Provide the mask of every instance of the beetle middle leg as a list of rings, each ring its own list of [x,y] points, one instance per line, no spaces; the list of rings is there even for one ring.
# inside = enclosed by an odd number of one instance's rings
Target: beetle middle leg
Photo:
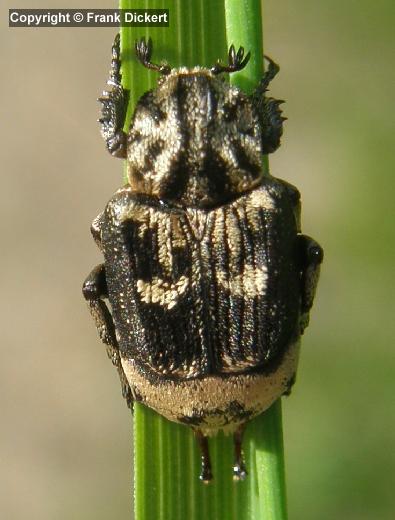
[[[132,393],[121,364],[121,360],[118,343],[116,337],[114,323],[110,312],[104,300],[108,295],[104,264],[100,264],[92,270],[84,282],[82,290],[89,307],[90,312],[95,323],[101,340],[107,347],[107,353],[113,364],[117,369],[121,383],[123,397],[125,398],[129,407],[132,408],[133,402]]]
[[[245,428],[245,424],[239,426],[235,432],[233,436],[234,444],[234,453],[235,457],[233,469],[233,476],[234,480],[239,481],[245,479],[247,475],[247,471],[245,465],[243,452],[242,445],[243,436]]]

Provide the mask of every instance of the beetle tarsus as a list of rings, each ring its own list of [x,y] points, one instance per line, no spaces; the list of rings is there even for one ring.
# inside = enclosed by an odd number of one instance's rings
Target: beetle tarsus
[[[104,91],[98,100],[102,105],[99,121],[101,125],[101,134],[106,143],[107,149],[113,156],[126,159],[127,137],[123,130],[129,97],[129,91],[124,89],[121,84],[121,80],[120,39],[119,34],[116,35],[112,49],[112,58],[109,79],[107,85],[112,88],[108,91]]]
[[[229,49],[228,54],[228,65],[224,65],[218,60],[214,66],[210,69],[213,74],[230,73],[242,70],[247,64],[252,54],[249,51],[244,57],[244,48],[240,47],[236,53],[234,45],[232,44]]]
[[[213,478],[211,464],[210,456],[209,454],[208,437],[203,434],[199,429],[195,431],[196,438],[198,442],[201,453],[201,472],[199,477],[202,482],[206,484],[210,483]]]
[[[153,70],[159,72],[164,75],[168,75],[171,71],[171,67],[167,63],[157,64],[152,63],[151,60],[153,46],[151,37],[146,40],[143,36],[140,40],[136,40],[135,45],[135,49],[136,55],[141,64],[147,68]]]
[[[245,465],[242,444],[245,425],[241,425],[235,432],[233,437],[234,443],[234,453],[235,459],[233,469],[233,479],[236,481],[240,481],[244,480],[248,474]]]

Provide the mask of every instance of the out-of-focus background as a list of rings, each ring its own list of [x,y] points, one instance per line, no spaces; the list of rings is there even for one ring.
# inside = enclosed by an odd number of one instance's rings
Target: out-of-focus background
[[[1,219],[1,293],[2,342],[0,372],[1,425],[0,430],[0,517],[8,520],[131,519],[131,418],[120,395],[119,382],[105,354],[81,296],[81,281],[101,258],[89,234],[89,224],[121,183],[121,161],[109,157],[99,136],[97,96],[105,85],[114,28],[8,29],[7,8],[49,7],[21,0],[3,7],[1,17]],[[272,87],[273,96],[286,99],[285,111],[288,119],[282,147],[270,160],[272,174],[297,185],[303,194],[303,229],[323,245],[326,257],[311,325],[305,336],[297,386],[283,406],[290,519],[297,520],[389,520],[394,518],[395,427],[394,282],[394,190],[395,184],[394,101],[395,3],[391,0],[332,0],[326,3],[315,0],[265,0],[265,49],[283,67]],[[113,7],[113,2],[68,0],[68,8]],[[66,7],[63,1],[55,0],[50,7]]]

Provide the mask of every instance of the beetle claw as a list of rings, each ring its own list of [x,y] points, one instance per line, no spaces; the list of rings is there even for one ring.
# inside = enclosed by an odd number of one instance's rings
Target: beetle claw
[[[233,470],[233,480],[238,481],[244,481],[248,473],[245,467],[244,462],[242,462],[239,464],[234,465]]]

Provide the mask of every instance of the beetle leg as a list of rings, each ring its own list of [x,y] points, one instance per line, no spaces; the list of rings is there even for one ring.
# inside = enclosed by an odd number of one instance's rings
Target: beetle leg
[[[243,451],[242,446],[243,435],[245,427],[244,423],[243,425],[239,426],[235,432],[233,437],[234,443],[234,450],[235,460],[233,468],[233,476],[234,480],[240,481],[245,479],[247,475],[244,459]]]
[[[93,238],[96,244],[100,250],[102,250],[101,235],[102,220],[103,218],[104,212],[101,212],[93,221],[90,230]]]
[[[112,89],[108,91],[103,91],[103,95],[97,99],[102,104],[101,115],[99,121],[101,125],[101,134],[106,143],[107,149],[113,156],[121,158],[126,158],[127,136],[123,129],[126,116],[128,102],[130,92],[122,87],[121,81],[120,38],[119,33],[116,35],[112,49],[112,58],[109,79],[107,83]]]
[[[201,453],[201,463],[202,461],[201,469],[200,480],[207,484],[211,481],[213,477],[212,472],[210,456],[209,454],[208,437],[203,434],[200,430],[195,430],[195,435],[198,442]]]
[[[121,364],[121,360],[118,343],[116,337],[115,328],[111,313],[103,299],[108,297],[108,293],[105,273],[104,264],[100,264],[92,270],[84,282],[82,290],[89,307],[90,312],[95,323],[101,340],[107,347],[107,353],[113,364],[117,369],[121,383],[123,397],[125,398],[129,407],[132,408],[133,400],[132,393]]]
[[[315,294],[320,272],[320,265],[323,259],[323,250],[317,242],[311,238],[305,235],[299,235],[301,264],[301,332],[303,335],[304,329],[308,326],[309,320],[309,313],[314,301]]]
[[[284,101],[266,97],[266,92],[271,81],[275,77],[279,70],[279,66],[266,56],[265,57],[269,63],[268,68],[263,75],[259,84],[251,96],[252,102],[258,114],[261,128],[262,136],[261,146],[263,154],[272,153],[279,147],[281,138],[283,131],[283,122],[286,118],[282,117],[282,112],[280,106]]]

